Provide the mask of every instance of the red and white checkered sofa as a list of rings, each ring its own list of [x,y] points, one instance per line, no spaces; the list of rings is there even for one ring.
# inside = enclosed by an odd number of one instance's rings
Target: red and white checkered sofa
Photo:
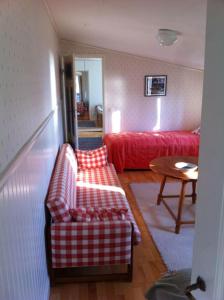
[[[48,264],[51,282],[71,281],[71,270],[78,267],[85,267],[115,265],[126,264],[128,272],[121,275],[121,279],[131,280],[132,274],[132,260],[133,244],[138,244],[141,239],[140,233],[133,216],[124,192],[121,186],[113,165],[109,164],[103,167],[83,170],[78,169],[75,153],[69,144],[64,144],[61,148],[56,163],[49,188],[46,204],[50,218],[47,223],[47,242]],[[84,207],[127,208],[128,212],[125,220],[109,221],[79,222],[72,221],[69,210],[77,207]],[[118,279],[116,273],[114,278]]]

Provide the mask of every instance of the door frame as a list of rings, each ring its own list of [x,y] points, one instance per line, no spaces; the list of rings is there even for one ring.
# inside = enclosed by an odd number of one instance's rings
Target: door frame
[[[64,130],[64,134],[65,142],[69,142],[73,144],[74,145],[75,143],[75,148],[78,148],[78,141],[77,120],[77,108],[75,99],[76,89],[75,83],[75,79],[74,75],[75,73],[74,54],[69,54],[65,55],[61,55],[61,72],[62,96],[63,116]],[[66,62],[72,63],[71,64],[71,77],[70,82],[66,82],[65,67]],[[68,101],[68,97],[69,99],[69,103],[67,103]],[[68,96],[70,93],[70,97]]]
[[[68,140],[67,115],[66,95],[65,79],[64,60],[64,55],[60,56],[60,75],[61,89],[61,93],[62,109],[62,113],[63,129],[64,141],[66,141]]]
[[[224,80],[224,61],[223,57],[224,49],[224,39],[221,32],[224,25],[224,0],[207,0],[207,19],[206,38],[204,79],[202,109],[201,141],[200,146],[199,169],[198,196],[196,214],[196,229],[194,241],[192,277],[192,282],[196,281],[197,276],[201,276],[205,281],[207,287],[205,292],[198,290],[193,293],[197,300],[224,300],[224,170],[224,133],[224,108],[223,93],[222,89]]]

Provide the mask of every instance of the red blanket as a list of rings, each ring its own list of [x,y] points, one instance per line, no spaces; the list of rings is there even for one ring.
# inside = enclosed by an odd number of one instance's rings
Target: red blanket
[[[163,156],[198,156],[199,150],[199,140],[200,136],[189,131],[161,131],[159,132],[124,132],[116,134],[106,134],[103,139],[108,149],[108,156],[109,162],[113,163],[117,172],[121,172],[125,169],[149,169],[149,163],[155,158]]]

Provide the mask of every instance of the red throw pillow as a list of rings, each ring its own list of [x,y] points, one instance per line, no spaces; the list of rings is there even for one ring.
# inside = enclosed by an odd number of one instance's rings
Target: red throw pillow
[[[128,209],[126,208],[98,208],[90,207],[86,208],[82,207],[79,207],[75,209],[70,209],[69,213],[70,213],[71,216],[73,221],[80,222],[84,222],[103,221],[108,221],[125,220]]]
[[[107,165],[107,149],[105,144],[103,147],[95,149],[95,150],[86,151],[80,150],[76,150],[76,154],[78,162],[78,165],[79,169],[87,169],[103,167],[103,166]]]

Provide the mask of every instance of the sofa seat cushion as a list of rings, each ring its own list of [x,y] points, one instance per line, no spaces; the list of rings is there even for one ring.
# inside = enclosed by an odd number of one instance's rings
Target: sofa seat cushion
[[[134,239],[135,243],[139,243],[141,239],[139,230],[136,224],[123,189],[122,189],[118,178],[115,170],[113,164],[109,164],[101,168],[81,170],[78,172],[76,185],[77,187],[77,207],[90,207],[113,208],[128,208],[127,219],[134,223]]]
[[[113,165],[111,164],[101,168],[93,169],[79,170],[77,178],[77,207],[121,207],[125,206],[127,201],[126,199],[124,190],[122,189]]]

